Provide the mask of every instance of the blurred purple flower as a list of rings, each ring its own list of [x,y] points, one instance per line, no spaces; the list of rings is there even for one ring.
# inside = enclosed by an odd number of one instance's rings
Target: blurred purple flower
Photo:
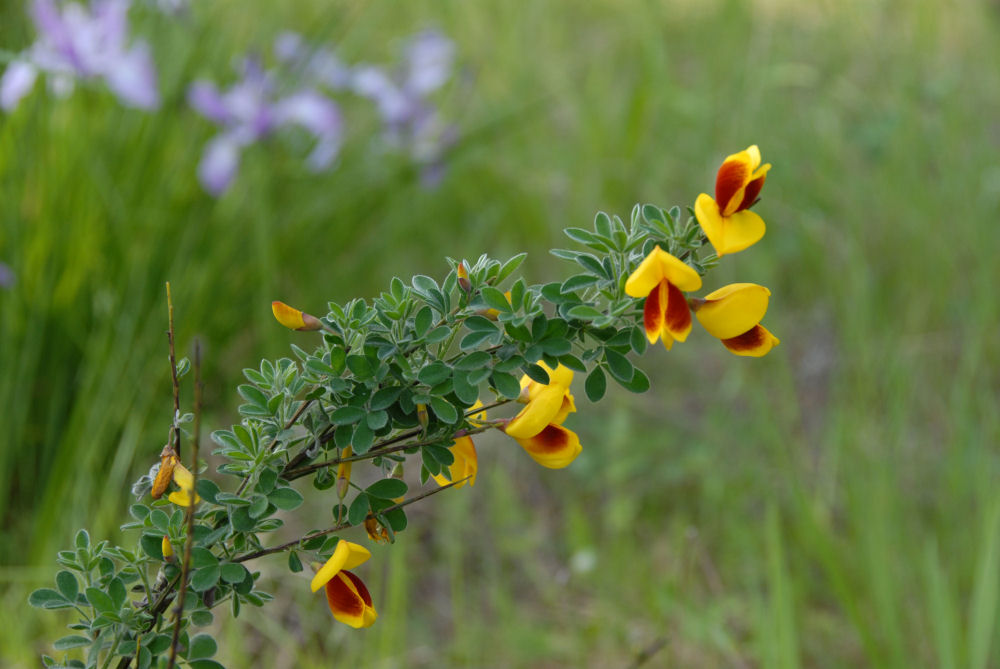
[[[339,150],[341,141],[341,114],[333,101],[312,89],[302,89],[281,97],[275,92],[272,77],[254,59],[247,59],[244,64],[243,78],[223,93],[211,82],[197,81],[188,90],[188,103],[201,115],[219,125],[222,130],[207,146],[198,167],[198,178],[207,191],[216,196],[220,195],[229,187],[238,169],[240,154],[244,148],[266,137],[284,126],[298,125],[314,136],[316,144],[306,163],[314,170],[321,170],[331,165]]]
[[[54,0],[33,0],[31,13],[39,34],[35,43],[7,68],[0,82],[0,106],[7,110],[13,109],[31,89],[39,71],[53,76],[52,84],[57,92],[71,90],[73,79],[104,79],[111,90],[125,105],[146,109],[157,108],[160,102],[156,75],[148,45],[140,40],[128,48],[126,31],[129,0],[93,0],[89,9],[78,3],[68,3],[61,10]]]
[[[15,275],[12,269],[4,262],[0,261],[0,289],[9,289],[15,284]]]
[[[423,183],[433,185],[439,181],[443,172],[443,154],[458,139],[455,128],[443,123],[436,110],[427,100],[427,96],[442,87],[451,76],[454,51],[453,43],[437,31],[426,31],[413,37],[403,48],[403,64],[392,74],[377,66],[359,66],[352,72],[351,87],[354,92],[374,101],[385,126],[385,136],[388,143],[396,147],[408,149],[412,158],[424,166]]]

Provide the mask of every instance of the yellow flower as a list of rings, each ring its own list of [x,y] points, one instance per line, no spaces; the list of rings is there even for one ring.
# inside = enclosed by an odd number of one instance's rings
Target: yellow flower
[[[173,561],[174,552],[168,536],[164,535],[161,541],[161,552],[165,561]]]
[[[472,288],[467,267],[464,260],[459,263],[456,270],[457,276],[457,283],[464,292],[468,293]]]
[[[669,350],[675,340],[684,342],[693,326],[688,305],[682,293],[700,289],[702,284],[701,278],[695,270],[657,245],[626,280],[625,292],[634,298],[646,297],[644,308],[644,326],[649,343],[654,343],[661,337],[665,348]]]
[[[298,331],[315,331],[323,328],[321,321],[315,317],[309,314],[296,309],[280,301],[272,301],[272,311],[274,316],[278,322],[287,328]]]
[[[453,487],[458,488],[467,484],[474,486],[478,469],[478,460],[476,450],[471,437],[463,436],[454,440],[450,450],[454,458],[453,463],[449,466],[447,477],[444,472],[433,476],[434,480],[442,487],[454,481],[461,481]],[[486,412],[482,411],[468,416],[469,422],[474,425],[481,425],[486,419]],[[483,406],[482,402],[478,398],[469,411],[473,411]]]
[[[369,627],[374,623],[377,617],[370,594],[361,579],[347,570],[360,565],[370,558],[370,551],[361,545],[341,540],[330,558],[317,572],[311,581],[311,590],[315,592],[325,586],[328,605],[335,619],[355,628]]]
[[[537,383],[525,375],[521,380],[522,396],[520,401],[526,401],[526,405],[504,428],[507,434],[516,439],[527,439],[536,435],[552,423],[561,423],[569,413],[575,411],[575,404],[569,388],[573,378],[573,371],[560,364],[554,371],[540,360],[538,364],[549,374],[549,384]]]
[[[168,500],[176,505],[186,507],[191,505],[191,494],[194,484],[194,479],[192,473],[178,461],[177,463],[175,455],[172,473],[174,483],[178,485],[179,490],[172,492],[168,495]],[[195,492],[194,497],[194,503],[199,503],[202,499]]]
[[[711,293],[702,299],[692,299],[691,304],[696,317],[709,333],[720,339],[727,348],[736,355],[756,357],[762,357],[781,341],[759,324],[767,310],[770,292],[766,287],[750,283],[737,283],[725,286]]]
[[[527,439],[515,439],[537,463],[548,468],[557,469],[566,467],[583,451],[578,436],[572,431],[558,424],[553,423],[546,426],[541,432]]]
[[[152,486],[151,495],[153,499],[159,499],[167,489],[172,478],[173,473],[173,469],[178,460],[173,448],[169,445],[164,447],[161,453],[161,462]]]
[[[542,361],[538,361],[539,365],[545,369],[549,376],[549,384],[540,384],[525,376],[521,379],[522,394],[520,400],[527,402],[527,406],[505,426],[505,433],[516,440],[527,453],[540,465],[554,469],[566,467],[581,453],[582,447],[576,434],[561,425],[569,413],[576,411],[574,399],[569,389],[573,376],[573,371],[560,364],[554,371]]]
[[[340,462],[337,469],[336,490],[339,498],[343,500],[349,490],[353,461]],[[349,444],[343,451],[341,455],[341,459],[353,457],[353,452],[352,448]]]
[[[704,232],[719,256],[740,251],[759,241],[765,233],[765,223],[757,214],[748,210],[756,201],[764,184],[770,164],[761,165],[761,156],[758,146],[752,145],[745,150],[727,157],[718,170],[715,191],[715,199],[704,193],[700,194],[696,200],[694,208],[696,217]]]

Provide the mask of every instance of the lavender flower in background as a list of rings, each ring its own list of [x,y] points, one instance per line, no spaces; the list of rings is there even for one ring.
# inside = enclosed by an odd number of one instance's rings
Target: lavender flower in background
[[[302,80],[336,91],[347,89],[351,81],[351,68],[343,63],[338,57],[328,50],[320,47],[314,48],[307,45],[299,34],[288,31],[280,34],[275,40],[274,51],[279,61],[298,72]]]
[[[9,289],[15,284],[15,275],[12,269],[4,262],[0,261],[0,289]]]
[[[422,177],[425,185],[433,185],[442,177],[444,152],[458,139],[455,127],[445,124],[427,100],[429,95],[443,86],[451,76],[454,48],[453,43],[437,31],[425,31],[412,38],[403,49],[403,62],[392,75],[377,66],[360,66],[354,69],[350,84],[353,92],[374,101],[385,126],[385,138],[391,146],[409,150],[411,157],[425,168]]]
[[[54,0],[34,0],[30,11],[39,34],[36,42],[7,67],[0,82],[0,107],[10,111],[30,92],[40,71],[51,76],[50,86],[58,94],[65,94],[72,90],[74,80],[104,79],[109,88],[125,105],[145,109],[157,108],[160,102],[156,75],[148,45],[142,41],[135,41],[131,47],[127,46],[127,16],[130,0],[93,0],[89,8],[77,3],[68,3],[61,10]]]
[[[223,93],[210,81],[196,81],[188,90],[188,103],[203,116],[219,125],[222,131],[207,146],[198,167],[198,178],[207,191],[216,196],[221,195],[231,184],[238,170],[240,155],[244,148],[265,138],[284,126],[293,125],[301,126],[315,137],[316,144],[306,162],[313,170],[321,170],[332,164],[340,147],[342,130],[339,110],[333,101],[311,88],[303,88],[281,98],[276,91],[273,76],[252,59],[246,59],[242,79]]]

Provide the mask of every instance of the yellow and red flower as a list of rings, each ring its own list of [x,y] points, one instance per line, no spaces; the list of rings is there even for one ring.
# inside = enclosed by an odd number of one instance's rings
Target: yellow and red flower
[[[377,615],[369,592],[360,578],[348,570],[358,566],[368,560],[372,556],[369,550],[360,545],[340,539],[333,554],[327,562],[319,568],[312,580],[311,587],[313,593],[325,586],[328,605],[335,619],[355,628],[369,627],[375,622]]]
[[[735,283],[723,287],[711,293],[704,298],[694,299],[690,301],[696,317],[709,333],[720,339],[727,349],[737,355],[755,357],[762,357],[781,341],[760,324],[767,310],[770,292],[766,287],[750,283]]]
[[[669,350],[675,340],[684,342],[693,326],[688,305],[682,293],[700,289],[702,284],[701,278],[695,270],[657,245],[626,280],[625,291],[629,296],[637,298],[646,297],[644,308],[644,326],[649,343],[654,343],[662,337],[663,346]]]
[[[573,371],[560,364],[554,371],[540,360],[539,365],[545,369],[549,376],[549,384],[540,384],[525,375],[521,380],[522,394],[520,400],[527,404],[504,428],[507,435],[513,437],[536,462],[544,467],[556,469],[568,466],[583,450],[577,434],[561,425],[569,413],[576,411],[574,399],[569,389],[573,376]]]
[[[766,226],[761,217],[748,209],[756,202],[771,164],[761,164],[761,156],[758,146],[752,145],[745,150],[727,157],[718,170],[715,191],[715,199],[704,193],[700,194],[696,200],[694,208],[696,217],[704,232],[719,257],[745,249],[760,240],[764,235]]]
[[[272,301],[272,312],[277,321],[287,328],[298,331],[315,331],[323,328],[322,322],[318,318],[294,308],[280,301]]]

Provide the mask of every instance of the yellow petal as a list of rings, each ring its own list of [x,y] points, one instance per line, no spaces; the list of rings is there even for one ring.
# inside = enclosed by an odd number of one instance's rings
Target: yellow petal
[[[305,323],[303,317],[303,312],[292,307],[280,301],[272,301],[272,311],[274,316],[279,323],[287,328],[294,330],[299,330],[305,327]]]
[[[183,489],[169,493],[167,500],[178,506],[187,507],[191,505],[191,498],[187,489]],[[195,504],[201,501],[201,497],[195,494]]]
[[[643,260],[627,280],[625,290],[629,296],[638,298],[646,296],[664,279],[684,291],[691,291],[700,289],[702,284],[700,275],[692,268],[674,256],[663,250],[657,245]]]
[[[555,417],[562,407],[565,390],[562,386],[545,386],[506,426],[505,431],[508,435],[516,439],[526,439],[534,436],[543,430]]]
[[[695,313],[698,320],[710,334],[720,339],[729,339],[748,331],[762,321],[768,306],[769,290],[762,286],[750,283],[735,283],[723,287],[707,295],[704,302]]]
[[[346,569],[351,569],[365,562],[372,556],[367,548],[349,541],[340,540],[333,554],[314,576],[311,582],[311,588],[314,593],[328,582],[340,571]]]
[[[567,390],[564,395],[560,409],[552,421],[553,424],[561,425],[570,413],[576,413],[575,401],[573,395]]]
[[[721,253],[717,247],[717,253],[720,257],[725,253],[734,253],[745,249],[759,241],[765,234],[766,226],[761,217],[751,210],[742,210],[725,219],[724,246]]]
[[[547,468],[557,469],[566,467],[579,455],[582,449],[578,436],[570,430],[559,425],[549,425],[538,434],[528,439],[516,439],[523,449],[539,464]]]
[[[169,560],[173,557],[174,553],[173,549],[168,536],[164,535],[161,541],[161,552],[165,560]]]
[[[780,340],[761,325],[756,325],[754,328],[736,337],[722,340],[727,349],[737,355],[751,357],[762,357],[779,344]]]
[[[720,257],[724,255],[724,222],[714,198],[703,192],[696,199],[694,209],[696,218],[706,237],[716,250],[716,254]]]
[[[467,419],[473,426],[482,426],[487,419],[487,415],[486,411],[482,411],[470,414],[468,413],[484,406],[481,400],[477,399],[475,403],[466,411],[467,415]]]

